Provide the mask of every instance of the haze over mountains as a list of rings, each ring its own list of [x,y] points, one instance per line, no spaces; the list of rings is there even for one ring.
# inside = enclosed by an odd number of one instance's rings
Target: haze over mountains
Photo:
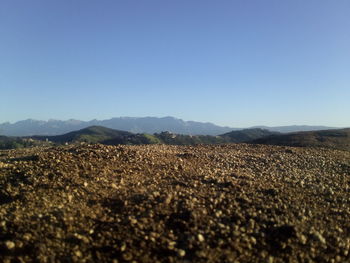
[[[208,122],[185,121],[174,117],[164,117],[160,118],[156,117],[118,117],[105,120],[99,120],[83,121],[70,119],[65,121],[59,120],[53,120],[45,121],[29,119],[12,123],[7,122],[0,124],[0,135],[11,136],[55,135],[59,135],[85,128],[92,126],[101,126],[113,129],[131,132],[134,133],[147,133],[151,134],[166,131],[178,134],[193,135],[218,135],[230,132],[234,130],[242,130],[242,128],[236,128],[219,126]],[[252,128],[260,128],[277,132],[288,132],[307,131],[331,129],[334,127],[318,126],[292,125],[294,126],[282,126],[276,127],[260,126],[256,126]]]

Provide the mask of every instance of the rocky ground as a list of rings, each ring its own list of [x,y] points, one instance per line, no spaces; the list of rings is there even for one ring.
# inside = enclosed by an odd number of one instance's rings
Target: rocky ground
[[[333,150],[237,144],[217,146],[169,146],[159,145],[137,146],[117,146],[87,145],[0,151],[0,262],[214,262],[350,262],[350,152]]]

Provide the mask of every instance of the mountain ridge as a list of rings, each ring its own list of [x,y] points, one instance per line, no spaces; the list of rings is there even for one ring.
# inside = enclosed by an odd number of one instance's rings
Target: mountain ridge
[[[183,121],[185,120],[169,117],[119,117],[103,120],[99,120],[83,121],[72,119],[64,121],[60,120],[53,120],[45,121],[29,119],[11,123],[7,122],[0,124],[0,135],[11,136],[22,136],[45,135],[58,135],[93,126],[102,126],[113,129],[126,131],[136,133],[155,133],[165,131],[169,131],[175,133],[193,135],[216,135],[231,131],[235,128],[219,126],[209,122]]]
[[[0,135],[11,136],[24,136],[43,135],[47,136],[52,135],[59,135],[92,126],[103,126],[108,128],[136,133],[146,133],[151,134],[166,131],[178,134],[193,135],[218,135],[230,132],[234,130],[239,130],[256,128],[260,128],[278,132],[284,132],[305,131],[314,130],[339,129],[334,127],[320,126],[293,125],[289,126],[278,126],[274,127],[266,126],[255,126],[247,128],[236,128],[224,126],[220,126],[209,122],[185,121],[181,119],[169,116],[164,117],[118,117],[102,120],[95,119],[88,121],[83,121],[75,119],[61,120],[51,119],[47,121],[31,119],[23,120],[12,123],[6,122],[0,124]]]
[[[92,126],[60,135],[48,136],[31,136],[28,138],[43,141],[48,141],[61,144],[82,142],[91,143],[98,143],[110,145],[125,144],[135,145],[146,144],[159,144],[182,145],[213,144],[236,143],[248,142],[248,141],[270,135],[276,134],[276,132],[271,132],[267,130],[257,129],[246,129],[238,131],[231,131],[231,132],[216,136],[208,135],[195,135],[177,134],[166,131],[164,132],[151,134],[143,133],[134,133],[112,129],[102,126]]]

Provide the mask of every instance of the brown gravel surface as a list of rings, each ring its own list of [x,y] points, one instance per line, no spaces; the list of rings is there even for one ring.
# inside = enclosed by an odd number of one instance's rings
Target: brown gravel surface
[[[171,146],[159,145],[137,146],[114,146],[92,145],[40,148],[0,151],[0,262],[209,262],[350,262],[350,152],[333,150],[238,144],[217,146]]]

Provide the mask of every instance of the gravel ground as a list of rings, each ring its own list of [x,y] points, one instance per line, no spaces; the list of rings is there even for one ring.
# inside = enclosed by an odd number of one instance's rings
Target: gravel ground
[[[350,152],[320,149],[238,144],[214,146],[167,146],[163,145],[123,146],[87,145],[0,151],[0,262],[212,262],[350,262]]]

